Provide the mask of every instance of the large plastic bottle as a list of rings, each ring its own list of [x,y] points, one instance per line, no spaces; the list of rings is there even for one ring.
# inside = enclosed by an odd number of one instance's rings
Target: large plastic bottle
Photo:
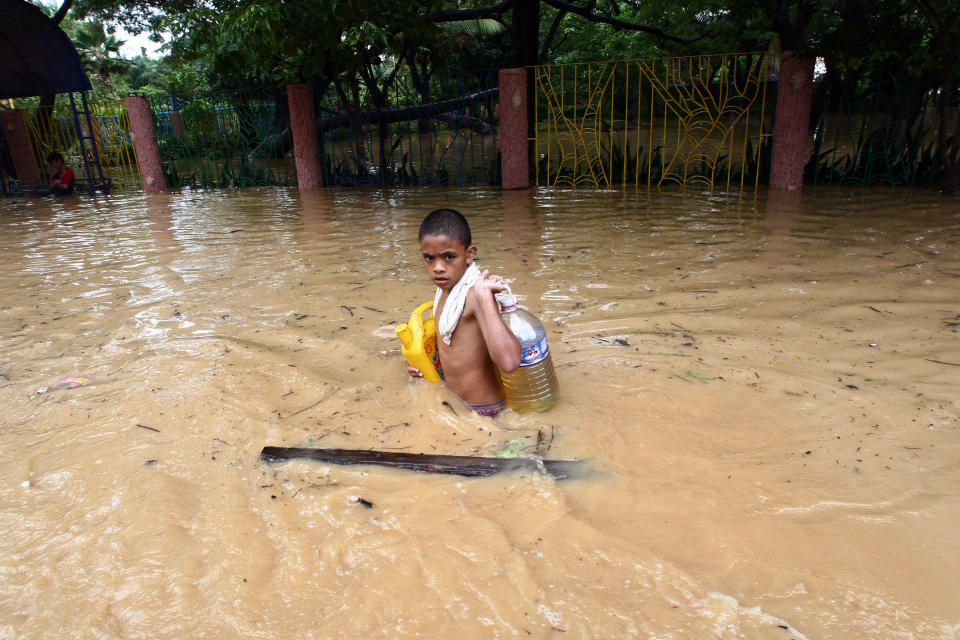
[[[545,411],[553,407],[558,401],[558,384],[550,353],[545,329],[539,319],[518,305],[515,297],[509,289],[507,293],[498,295],[501,306],[501,316],[505,324],[518,339],[522,347],[521,362],[517,370],[510,373],[499,371],[506,394],[506,403],[513,410],[519,412]]]
[[[434,382],[440,382],[443,378],[437,347],[435,321],[432,314],[424,321],[423,314],[433,308],[433,300],[419,305],[411,315],[408,323],[400,324],[395,328],[395,332],[400,340],[402,353],[408,363],[422,372],[425,379]]]

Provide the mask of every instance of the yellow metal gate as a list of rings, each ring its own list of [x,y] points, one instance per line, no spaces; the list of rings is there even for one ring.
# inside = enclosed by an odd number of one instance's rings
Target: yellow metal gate
[[[125,105],[120,99],[89,102],[91,132],[85,118],[78,119],[82,134],[91,136],[96,145],[104,176],[112,180],[111,192],[137,190],[141,188],[138,168]],[[56,109],[24,108],[24,116],[28,126],[38,175],[45,185],[50,171],[45,159],[50,151],[60,152],[75,173],[78,191],[86,190],[83,152],[90,153],[79,141],[77,130],[78,123],[74,118],[64,97],[59,97]],[[88,157],[87,162],[92,163],[94,158]]]
[[[671,184],[730,190],[756,189],[767,155],[770,134],[767,110],[768,62],[766,52],[540,66],[535,68],[537,125],[534,139],[538,186],[587,186],[598,188],[626,185],[657,187]]]

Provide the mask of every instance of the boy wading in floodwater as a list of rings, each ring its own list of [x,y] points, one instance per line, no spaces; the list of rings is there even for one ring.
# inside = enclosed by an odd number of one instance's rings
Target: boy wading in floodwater
[[[504,406],[504,394],[496,368],[509,372],[516,370],[520,365],[521,344],[501,320],[499,306],[493,295],[506,289],[506,280],[485,270],[481,272],[474,262],[478,246],[473,245],[469,225],[463,215],[453,209],[440,209],[428,214],[419,228],[420,250],[429,276],[437,287],[434,304],[437,332],[437,346],[447,387],[475,411],[486,416],[496,416]],[[422,377],[422,372],[407,364],[411,376]]]

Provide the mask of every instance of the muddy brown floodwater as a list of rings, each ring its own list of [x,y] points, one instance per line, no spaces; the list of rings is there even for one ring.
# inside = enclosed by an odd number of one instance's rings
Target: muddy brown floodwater
[[[0,638],[182,639],[189,638],[960,638],[960,201],[912,190],[808,190],[802,197],[567,191],[521,193],[490,190],[328,191],[310,194],[266,189],[84,199],[0,201],[0,528]],[[481,266],[509,276],[515,293],[546,324],[561,387],[561,404],[547,413],[480,418],[438,385],[407,379],[392,328],[434,292],[417,255],[416,230],[424,214],[438,206],[457,206],[472,220]],[[273,466],[258,461],[263,445],[305,445],[487,456],[508,446],[561,459],[589,459],[589,473],[561,482],[530,471],[477,479],[295,461]],[[90,378],[88,385],[36,393],[71,377]]]

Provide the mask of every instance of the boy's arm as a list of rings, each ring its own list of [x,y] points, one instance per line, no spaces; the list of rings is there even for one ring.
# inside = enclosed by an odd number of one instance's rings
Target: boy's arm
[[[476,304],[476,316],[491,359],[497,367],[506,372],[512,372],[520,366],[521,344],[501,319],[499,307],[493,294],[505,290],[506,280],[499,276],[492,276],[485,270],[478,281],[472,287],[471,294]]]

